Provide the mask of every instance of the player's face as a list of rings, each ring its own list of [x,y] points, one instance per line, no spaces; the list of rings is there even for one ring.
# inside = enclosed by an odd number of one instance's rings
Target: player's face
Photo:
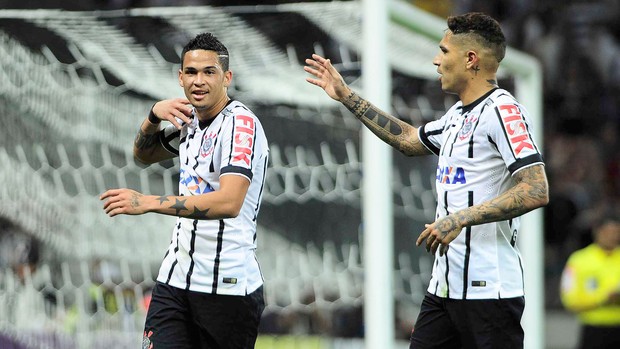
[[[463,91],[467,81],[466,68],[467,56],[462,49],[457,43],[450,31],[447,31],[443,38],[439,43],[440,51],[435,57],[432,63],[437,66],[437,71],[440,75],[439,79],[443,92],[458,94]]]
[[[179,73],[179,83],[183,87],[186,97],[199,113],[203,110],[213,110],[218,113],[228,101],[227,88],[230,84],[232,77],[232,71],[224,71],[219,61],[216,51],[198,50],[187,51],[183,58],[183,66]]]

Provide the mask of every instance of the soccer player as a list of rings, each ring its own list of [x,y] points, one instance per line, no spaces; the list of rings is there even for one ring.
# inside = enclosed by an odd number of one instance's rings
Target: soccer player
[[[548,203],[548,186],[541,154],[534,140],[527,110],[507,91],[498,87],[496,73],[506,47],[504,35],[497,21],[483,13],[470,13],[447,18],[448,28],[439,44],[439,52],[434,60],[443,91],[457,95],[459,100],[443,117],[416,128],[379,109],[350,89],[328,59],[315,54],[307,61],[304,70],[312,75],[306,81],[324,89],[330,97],[342,103],[369,129],[381,139],[407,156],[438,155],[436,188],[438,203],[434,222],[427,224],[415,243],[435,255],[432,277],[410,340],[410,348],[522,348],[524,335],[520,322],[524,308],[523,266],[516,244],[519,227],[519,216]]]
[[[260,121],[244,104],[229,97],[227,91],[232,79],[227,48],[209,32],[198,35],[183,48],[178,78],[187,99],[170,99],[157,102],[141,126],[134,143],[134,157],[148,164],[178,156],[180,161],[179,196],[162,196],[146,195],[130,189],[111,189],[101,195],[106,213],[110,216],[121,214],[136,215],[152,212],[179,217],[173,229],[171,242],[161,265],[149,307],[144,330],[143,348],[210,348],[254,348],[260,319],[264,307],[263,278],[255,255],[257,234],[256,221],[261,201],[268,159],[268,144]],[[165,127],[160,126],[162,119],[171,122]]]
[[[593,228],[594,242],[586,247],[572,253],[567,262],[562,275],[561,290],[561,298],[564,305],[567,309],[577,314],[581,327],[580,341],[577,348],[586,349],[620,348],[620,217],[617,212],[609,212],[596,222]]]

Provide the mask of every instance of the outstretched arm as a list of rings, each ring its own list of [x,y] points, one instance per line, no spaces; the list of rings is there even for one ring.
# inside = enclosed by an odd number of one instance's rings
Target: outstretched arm
[[[383,111],[358,95],[349,88],[338,71],[334,68],[329,59],[313,54],[311,59],[306,59],[304,70],[315,77],[306,79],[307,82],[320,87],[332,98],[342,103],[350,111],[371,131],[381,139],[407,156],[426,155],[431,153],[419,140],[417,128]]]
[[[547,204],[549,200],[547,180],[543,165],[536,165],[521,170],[514,174],[516,185],[492,200],[461,210],[440,219],[431,224],[425,225],[426,229],[421,233],[416,242],[418,246],[426,241],[426,249],[434,254],[439,247],[441,256],[445,253],[449,243],[455,239],[465,227],[504,220],[516,217]]]
[[[145,195],[133,190],[124,188],[108,190],[100,196],[100,200],[105,200],[104,207],[105,212],[111,217],[121,214],[132,215],[138,215],[150,212],[154,212],[162,214],[197,219],[213,219],[234,218],[240,213],[250,182],[246,177],[235,175],[225,175],[220,178],[220,189],[209,193],[192,196],[165,196]]]
[[[157,102],[153,107],[149,115],[143,122],[135,138],[133,152],[136,159],[145,164],[150,164],[158,162],[174,157],[174,155],[166,150],[161,143],[159,139],[161,131],[160,124],[162,120],[167,120],[174,124],[178,129],[182,128],[175,118],[177,118],[186,123],[190,122],[192,108],[188,106],[189,100],[182,98],[177,98]]]

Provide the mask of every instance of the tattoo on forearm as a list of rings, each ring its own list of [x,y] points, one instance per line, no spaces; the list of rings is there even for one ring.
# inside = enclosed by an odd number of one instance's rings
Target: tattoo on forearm
[[[195,206],[192,212],[185,215],[183,217],[198,219],[204,219],[208,218],[207,216],[209,209],[201,210]],[[185,203],[188,199],[180,200],[175,198],[175,203],[169,207],[175,209],[177,217],[181,211],[190,211],[190,210]],[[168,201],[169,197],[160,196],[159,198],[160,202]]]
[[[418,139],[406,134],[403,122],[397,118],[381,110],[359,96],[354,91],[348,96],[341,100],[344,106],[350,111],[372,132],[385,142],[408,156],[424,154],[429,153]]]
[[[355,92],[351,92],[351,94],[345,98],[342,102],[357,118],[361,119],[364,115],[367,110],[371,107],[371,104],[367,101],[358,96]]]
[[[530,210],[525,204],[525,200],[524,193],[520,192],[513,192],[499,197],[488,205],[488,207],[481,207],[479,218],[482,221],[478,224],[489,222],[503,220],[522,215]],[[476,220],[476,216],[472,215],[471,219]]]
[[[367,101],[363,99],[353,92],[348,97],[343,100],[343,104],[359,119],[363,121],[365,125],[375,132],[380,131],[389,135],[398,136],[402,134],[403,132],[402,128],[394,117],[380,110]]]
[[[203,219],[207,218],[207,214],[209,210],[208,208],[204,210],[200,210],[196,207],[194,207],[194,211],[188,215],[186,216],[189,218],[199,219]]]
[[[541,166],[535,166],[519,171],[515,176],[515,180],[519,183],[526,183],[517,190],[513,189],[506,192],[495,199],[472,210],[463,211],[459,213],[459,220],[463,226],[481,224],[508,219],[522,215],[532,210],[545,204],[548,199],[548,188],[545,176]]]
[[[175,203],[169,207],[176,210],[176,215],[180,215],[178,214],[183,210],[188,211],[187,207],[185,205],[186,199],[183,200],[175,199]]]
[[[159,196],[157,199],[159,200],[160,204],[164,204],[163,203],[168,201],[171,199],[167,196]]]
[[[154,146],[158,139],[158,133],[147,134],[141,130],[139,130],[134,143],[136,148],[139,149],[146,149],[150,148]]]

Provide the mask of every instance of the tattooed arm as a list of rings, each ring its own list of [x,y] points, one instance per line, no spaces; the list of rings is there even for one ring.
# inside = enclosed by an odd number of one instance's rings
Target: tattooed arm
[[[130,189],[112,189],[107,191],[100,196],[100,200],[105,200],[104,207],[105,212],[111,217],[119,214],[136,215],[152,212],[169,215],[197,219],[213,219],[234,218],[240,213],[250,182],[247,178],[236,175],[225,175],[220,178],[220,189],[209,193],[192,196],[163,196],[145,195]]]
[[[348,109],[372,132],[382,140],[396,149],[405,155],[412,156],[426,155],[431,153],[421,142],[418,136],[418,129],[387,113],[381,110],[356,94],[355,92],[351,92],[348,96],[341,100],[344,106]]]
[[[305,59],[308,66],[304,67],[305,71],[315,76],[306,80],[310,83],[323,88],[330,97],[340,102],[358,118],[365,126],[382,140],[407,156],[426,155],[431,153],[419,140],[417,129],[403,121],[381,110],[366,100],[360,97],[347,86],[342,77],[332,65],[329,59],[313,54],[311,59]]]
[[[426,229],[422,232],[416,242],[419,247],[426,239],[426,249],[434,254],[437,249],[441,247],[440,254],[444,254],[449,243],[456,238],[464,227],[505,220],[519,216],[535,209],[546,205],[549,201],[548,186],[547,180],[543,165],[535,165],[516,172],[513,177],[516,182],[514,186],[497,197],[486,202],[464,209],[442,218],[431,224],[425,225]]]
[[[187,106],[188,100],[180,98],[165,100],[157,102],[153,107],[149,115],[143,122],[136,136],[133,149],[134,157],[141,162],[146,164],[150,164],[158,162],[174,157],[174,155],[166,150],[162,145],[159,139],[161,131],[160,124],[162,120],[167,120],[174,124],[179,130],[181,127],[176,118],[188,123],[190,122],[191,108]]]

